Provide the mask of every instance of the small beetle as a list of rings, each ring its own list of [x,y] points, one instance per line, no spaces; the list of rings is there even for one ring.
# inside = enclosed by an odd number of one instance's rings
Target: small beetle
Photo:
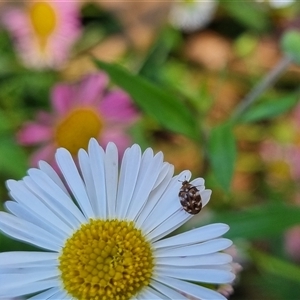
[[[180,202],[184,210],[189,213],[194,215],[197,214],[201,211],[202,207],[202,201],[201,197],[200,192],[197,188],[197,187],[189,183],[190,182],[186,180],[182,182],[182,187],[181,187],[178,195],[180,200]]]

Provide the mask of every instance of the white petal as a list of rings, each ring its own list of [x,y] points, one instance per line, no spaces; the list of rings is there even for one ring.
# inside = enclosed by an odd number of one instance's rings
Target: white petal
[[[135,144],[131,148],[127,148],[123,156],[120,172],[118,189],[117,198],[116,209],[116,213],[117,217],[121,218],[125,218],[132,195],[133,195],[136,184],[137,179],[140,166],[141,158],[141,150],[139,146]]]
[[[62,219],[65,223],[70,224],[70,227],[74,229],[78,227],[85,219],[82,213],[74,203],[71,198],[64,193],[47,175],[39,170],[32,170],[30,173],[30,177],[25,177],[23,180],[27,189],[38,197],[40,201],[44,203],[50,209]]]
[[[180,267],[155,267],[155,271],[159,276],[163,276],[186,280],[193,281],[208,283],[223,284],[230,283],[234,280],[235,276],[234,274],[230,272],[225,270],[211,269],[209,268],[205,269],[201,268],[197,269]]]
[[[196,178],[190,181],[190,184],[194,185],[192,186],[200,187],[205,185],[205,180],[203,178],[199,177],[197,178]]]
[[[31,251],[33,252],[17,251],[14,251],[10,252],[4,252],[0,253],[0,264],[1,268],[6,267],[18,267],[19,264],[28,264],[38,262],[50,261],[54,261],[56,262],[58,257],[58,253],[44,252],[37,252]]]
[[[42,187],[36,185],[32,178],[26,176],[23,181],[18,181],[20,182],[9,180],[6,185],[9,187],[11,196],[19,203],[23,206],[32,211],[33,214],[40,216],[43,221],[49,223],[53,226],[56,227],[65,234],[69,234],[73,228],[71,223],[68,219],[73,219],[71,218],[66,219],[61,217],[57,211],[57,206],[55,206],[55,202],[51,199],[56,198],[56,194],[54,190],[52,190],[52,198],[48,198]],[[36,170],[38,174],[33,175],[35,176],[39,176],[40,180],[43,180],[43,174],[40,170]],[[30,190],[30,187],[33,188],[34,192]],[[70,202],[69,198],[66,199]],[[70,213],[67,214],[70,215]]]
[[[115,144],[111,142],[106,146],[105,168],[106,189],[107,193],[108,218],[115,218],[116,216],[116,199],[117,195],[118,173],[118,150]]]
[[[29,192],[35,194],[38,198],[43,203],[56,214],[59,215],[62,220],[70,225],[71,228],[77,228],[80,223],[86,220],[81,212],[73,202],[70,197],[65,194],[54,182],[50,180],[45,174],[38,170],[31,171],[31,177],[24,177],[25,188],[29,190]]]
[[[79,174],[76,166],[74,162],[70,153],[64,148],[61,148],[57,150],[55,155],[57,163],[66,181],[76,200],[83,213],[87,219],[96,217],[93,211],[82,179]]]
[[[203,191],[205,189],[205,185],[204,187],[205,182],[203,178],[195,178],[194,180],[190,181],[190,184],[196,187],[199,191]]]
[[[165,179],[165,178],[169,172],[170,167],[171,168],[174,169],[174,166],[166,162],[163,162],[162,169],[161,167],[160,173],[153,187],[153,190],[157,188]]]
[[[138,215],[144,206],[149,197],[149,195],[159,175],[163,162],[163,156],[161,152],[157,153],[154,157],[152,151],[146,151],[151,148],[148,148],[144,153],[142,157],[141,165],[137,182],[136,188],[132,197],[126,218],[132,220],[136,219]]]
[[[69,194],[66,188],[61,179],[56,172],[47,162],[43,161],[39,161],[39,168],[51,178],[66,194],[68,197],[69,195]]]
[[[21,263],[17,265],[12,265],[4,266],[0,271],[1,274],[4,275],[8,274],[13,275],[17,275],[23,274],[26,276],[31,276],[31,274],[41,273],[46,272],[50,272],[50,271],[58,277],[60,273],[58,270],[59,260],[53,261],[47,260],[49,261],[41,261],[29,263]]]
[[[174,289],[160,283],[156,281],[152,280],[152,281],[150,284],[150,286],[154,287],[157,290],[164,295],[165,295],[170,299],[174,299],[178,300],[183,299],[187,299],[187,298],[178,292],[174,290]]]
[[[22,219],[34,224],[61,239],[61,241],[65,240],[68,235],[52,223],[53,220],[51,218],[51,222],[43,218],[43,214],[38,214],[37,212],[33,211],[26,207],[24,205],[14,201],[6,201],[4,205],[6,209],[14,215]],[[53,217],[57,218],[55,215]],[[71,231],[70,228],[69,231]]]
[[[230,272],[232,271],[232,264],[230,263],[226,263],[228,264],[216,265],[210,265],[209,268],[211,269],[215,269],[222,270]]]
[[[97,200],[95,185],[92,173],[90,161],[89,157],[86,151],[82,149],[81,148],[78,152],[78,160],[80,168],[86,188],[86,191],[88,195],[92,208],[96,215],[99,210],[98,198]]]
[[[165,247],[178,246],[186,245],[190,244],[197,243],[212,239],[219,237],[224,234],[229,230],[229,226],[227,224],[215,223],[217,224],[212,224],[204,226],[194,229],[188,231],[153,243],[153,246],[157,249]]]
[[[17,286],[18,282],[15,282],[15,284],[12,288],[8,287],[8,289],[6,286],[0,289],[0,297],[7,298],[22,296],[33,293],[45,290],[54,287],[60,286],[62,284],[56,279],[49,279],[47,280],[39,281],[27,283],[21,286]]]
[[[189,214],[180,207],[176,212],[167,219],[162,221],[163,222],[147,235],[147,236],[149,240],[152,240],[152,242],[156,241],[177,229],[178,228],[186,222],[194,216],[190,214]]]
[[[36,276],[36,274],[42,274],[41,276],[47,277],[43,274],[48,274],[49,279],[51,277],[56,277],[60,274],[57,267],[58,263],[53,264],[49,264],[49,262],[45,264],[42,263],[44,262],[39,262],[35,263],[21,264],[18,266],[9,267],[5,267],[0,270],[1,277],[7,275],[12,276],[16,275],[17,276],[21,275],[26,276]]]
[[[194,267],[192,266],[211,265],[217,265],[230,263],[232,261],[232,257],[228,254],[224,253],[214,253],[212,254],[195,256],[175,257],[168,257],[156,258],[156,265],[177,266],[189,266]]]
[[[184,281],[172,278],[167,277],[157,276],[155,279],[160,282],[175,289],[193,297],[195,297],[202,300],[227,300],[225,297],[213,290],[194,284]]]
[[[147,287],[146,289],[142,291],[142,292],[138,297],[138,299],[156,300],[157,299],[170,299],[160,293],[156,291],[150,287]]]
[[[30,272],[31,270],[24,269],[20,269],[18,274],[0,274],[0,280],[1,284],[5,290],[7,290],[18,289],[18,288],[35,282],[40,281],[51,279],[57,277],[59,274],[59,270],[56,268],[47,268],[47,270],[41,270],[37,271],[35,268],[32,272]]]
[[[55,236],[33,224],[23,220],[8,213],[0,212],[0,230],[14,238],[18,239],[43,248],[55,251],[59,251],[61,244],[61,240]]]
[[[45,300],[50,299],[48,298],[54,295],[59,291],[61,290],[57,287],[53,287],[55,288],[52,288],[48,290],[38,294],[34,296],[27,299],[28,300]],[[61,298],[57,298],[55,299],[59,299]]]
[[[97,218],[106,219],[107,217],[107,211],[106,190],[105,179],[104,162],[104,158],[105,154],[103,149],[95,139],[91,139],[89,143],[88,150],[89,156],[90,166],[92,173],[93,179],[96,195],[96,203],[95,201],[96,207],[95,215]]]
[[[172,178],[174,171],[174,166],[169,164],[165,163],[163,167],[162,168],[161,173],[159,177],[163,174],[164,178],[161,181],[158,186],[152,190],[147,200],[146,204],[137,219],[136,222],[137,227],[141,228],[144,227],[144,221],[146,220],[153,209],[157,204],[159,200],[162,196],[169,184]]]
[[[53,261],[47,260],[49,261],[44,261],[28,263],[21,263],[17,265],[8,265],[7,267],[3,267],[0,269],[0,273],[3,274],[20,274],[20,269],[31,271],[42,270],[50,268],[57,268],[58,264],[57,260]]]
[[[48,298],[46,299],[49,300],[56,300],[71,299],[69,298],[73,299],[71,297],[67,295],[65,291],[60,290],[58,291],[54,294]]]
[[[228,239],[223,238],[220,238],[211,240],[198,244],[191,245],[185,246],[181,246],[174,248],[162,248],[155,251],[155,256],[158,257],[163,257],[186,256],[195,256],[208,254],[217,252],[226,249],[232,245],[232,241]]]
[[[143,225],[143,230],[147,233],[151,231],[167,219],[177,211],[177,210],[182,208],[179,199],[178,195],[183,179],[189,179],[192,174],[188,171],[184,171],[177,176],[173,177],[167,189],[163,195],[145,221]]]
[[[212,191],[208,189],[205,190],[200,193],[202,201],[202,207],[205,207],[209,201],[212,193]]]

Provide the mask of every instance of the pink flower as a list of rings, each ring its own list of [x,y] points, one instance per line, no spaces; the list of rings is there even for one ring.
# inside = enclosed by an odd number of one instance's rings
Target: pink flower
[[[23,62],[26,66],[38,69],[45,68],[51,68],[58,69],[62,67],[64,62],[68,59],[69,55],[70,49],[79,36],[80,32],[80,25],[79,18],[80,8],[77,1],[37,1],[31,0],[25,2],[24,6],[14,7],[8,7],[1,13],[0,18],[3,24],[12,35],[15,42],[18,54]]]
[[[296,226],[295,226],[288,230],[285,235],[285,249],[286,251],[289,255],[295,262],[300,263],[300,225]]]
[[[86,77],[80,82],[74,85],[64,84],[58,84],[53,88],[51,99],[53,110],[52,114],[45,112],[38,112],[35,122],[26,122],[17,135],[17,139],[20,144],[29,146],[32,145],[40,145],[40,148],[34,153],[31,161],[33,166],[36,166],[38,161],[42,159],[54,164],[54,152],[57,147],[63,147],[67,149],[75,156],[80,148],[86,149],[88,145],[88,141],[93,137],[97,139],[104,148],[109,141],[115,142],[122,154],[130,142],[130,138],[125,131],[137,118],[138,114],[131,101],[130,97],[123,91],[119,89],[106,90],[108,82],[108,77],[103,73],[96,73]]]
[[[272,166],[277,164],[279,167],[275,168],[277,175],[281,174],[281,173],[292,177],[295,178],[298,176],[295,164],[297,160],[297,150],[294,145],[290,143],[286,144],[282,144],[274,140],[269,139],[262,142],[260,149],[260,154],[264,162],[268,163]],[[286,170],[285,166],[289,169]],[[285,172],[288,171],[288,175],[287,172]]]

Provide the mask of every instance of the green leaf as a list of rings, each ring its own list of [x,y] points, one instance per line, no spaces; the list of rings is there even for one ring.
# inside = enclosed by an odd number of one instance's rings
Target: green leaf
[[[286,54],[286,55],[292,59],[295,63],[300,64],[300,32],[295,30],[290,30],[284,34],[281,41],[281,45],[283,50]]]
[[[16,145],[14,141],[12,139],[4,137],[1,137],[0,150],[0,166],[1,172],[5,172],[11,176],[15,178],[19,178],[25,175],[27,167],[27,157],[23,150],[23,149]]]
[[[174,46],[180,39],[179,32],[170,28],[165,28],[161,33],[157,40],[148,53],[139,70],[139,75],[150,79],[155,82],[160,81],[161,72],[156,72],[161,66],[165,64],[168,58],[169,54],[171,50]]]
[[[282,233],[293,225],[299,224],[300,216],[300,208],[298,207],[288,205],[278,202],[274,203],[270,203],[242,211],[236,212],[228,212],[220,213],[213,217],[213,222],[224,222],[230,226],[230,230],[226,235],[231,238],[241,238],[250,239],[265,238],[278,235]]]
[[[241,23],[250,28],[261,31],[267,29],[269,25],[268,19],[266,11],[262,9],[261,5],[259,5],[250,1],[228,1],[222,0],[221,2],[223,7],[227,10],[230,15]]]
[[[240,122],[255,122],[272,118],[280,115],[289,111],[296,105],[299,100],[299,93],[293,94],[278,98],[271,101],[262,102],[248,109],[240,118]]]
[[[234,172],[234,168],[236,157],[236,149],[235,138],[234,138],[232,125],[228,123],[229,124],[223,124],[218,126],[213,129],[210,135],[208,143],[208,154],[214,175],[221,186],[227,191],[229,191],[232,178]]]
[[[254,260],[258,266],[266,272],[282,277],[286,279],[291,280],[300,284],[300,268],[296,265],[264,253],[256,250],[252,250],[251,253],[253,256]]]
[[[12,127],[11,122],[11,118],[9,118],[5,112],[0,109],[0,132],[6,131],[7,130],[11,128]]]
[[[143,78],[132,74],[120,66],[103,62],[95,59],[94,61],[98,67],[106,71],[114,82],[130,94],[137,105],[147,114],[159,122],[163,126],[171,131],[183,134],[193,139],[197,139],[199,135],[194,118],[183,102],[182,102],[173,95],[167,93]]]

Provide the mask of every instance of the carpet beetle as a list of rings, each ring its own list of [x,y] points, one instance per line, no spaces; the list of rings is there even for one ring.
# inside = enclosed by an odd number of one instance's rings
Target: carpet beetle
[[[197,188],[197,187],[189,183],[190,182],[186,180],[184,181],[183,181],[178,195],[180,200],[180,202],[184,210],[189,213],[194,215],[199,213],[201,211],[202,207],[202,201],[201,197],[200,192]]]

